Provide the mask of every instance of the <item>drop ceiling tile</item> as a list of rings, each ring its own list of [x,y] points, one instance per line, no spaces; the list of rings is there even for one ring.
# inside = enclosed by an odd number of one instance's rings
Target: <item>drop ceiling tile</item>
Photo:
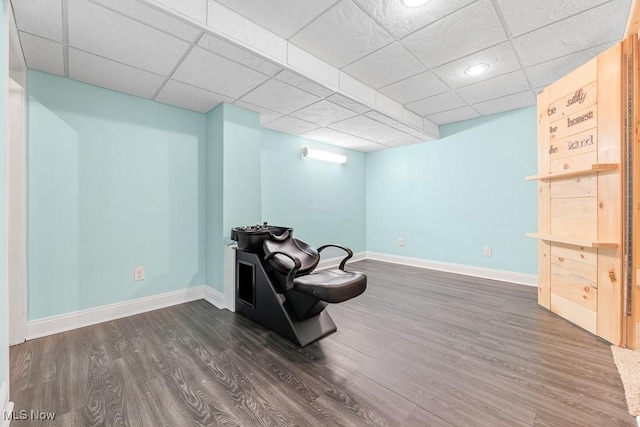
[[[534,87],[545,87],[558,80],[581,65],[585,63],[610,47],[612,43],[608,43],[581,51],[553,60],[549,61],[526,68],[526,72],[530,79]]]
[[[472,106],[483,115],[487,115],[501,112],[524,107],[528,106],[535,105],[536,101],[532,91],[531,90],[523,92],[517,94],[509,95],[505,97],[476,104]]]
[[[351,110],[355,111],[362,114],[372,109],[368,107],[343,95],[337,93],[327,97],[327,100]]]
[[[392,125],[397,123],[398,121],[395,119],[383,114],[373,110],[366,113],[364,115],[368,117],[386,125]]]
[[[516,37],[523,34],[566,18],[608,1],[609,0],[573,0],[567,1],[547,0],[525,1],[503,0],[496,0],[499,7],[513,36]]]
[[[70,45],[79,49],[132,66],[166,76],[170,73],[187,49],[190,44],[162,32],[99,6],[83,0],[68,0],[68,37]]]
[[[387,140],[384,141],[384,145],[387,145],[391,147],[397,147],[401,146],[414,144],[424,142],[413,136],[409,135],[405,135],[399,137]]]
[[[276,79],[272,79],[252,91],[243,97],[242,101],[267,108],[271,110],[286,114],[306,106],[319,99],[314,95],[310,94]]]
[[[401,38],[442,18],[452,13],[457,10],[470,4],[476,0],[431,0],[425,7],[413,8],[408,8],[402,5],[400,1],[380,0],[354,0],[357,4],[372,16],[391,34],[397,38]]]
[[[303,120],[323,126],[357,115],[354,111],[350,110],[326,100],[322,100],[317,102],[292,113],[289,115]]]
[[[145,98],[151,98],[164,81],[164,77],[126,65],[71,48],[69,48],[69,78],[116,91],[125,93]]]
[[[112,10],[145,24],[163,31],[188,42],[193,42],[201,31],[187,24],[164,13],[142,4],[136,1],[126,0],[88,0],[91,2]]]
[[[231,103],[233,99],[173,80],[169,80],[154,99],[155,101],[176,106],[195,111],[206,113],[222,102]]]
[[[297,135],[305,133],[310,131],[318,127],[317,125],[292,117],[288,116],[284,116],[269,122],[263,125],[263,127],[285,133],[293,135]]]
[[[426,65],[433,68],[507,40],[506,35],[496,12],[490,0],[480,0],[402,39],[402,43]]]
[[[284,70],[276,75],[276,79],[284,82],[310,93],[323,98],[329,96],[335,92],[305,77],[303,77],[295,73],[288,70]]]
[[[281,37],[288,39],[302,28],[338,1],[336,0],[317,0],[311,1],[289,0],[272,0],[268,1],[260,0],[216,0],[222,4]]]
[[[422,72],[427,68],[411,54],[399,43],[395,42],[349,65],[342,70],[353,77],[370,86],[376,89]]]
[[[307,26],[290,39],[292,43],[336,67],[341,68],[350,63],[355,61],[394,41],[386,32],[358,7],[349,0],[343,0]]]
[[[155,0],[159,3],[177,12],[187,16],[199,22],[205,22],[206,16],[207,0]]]
[[[421,116],[426,116],[460,107],[467,105],[464,100],[455,93],[451,91],[408,104],[405,107],[411,111]]]
[[[27,67],[53,74],[64,76],[64,68],[63,45],[59,43],[50,40],[25,33],[19,31],[19,36],[26,62]]]
[[[435,74],[430,71],[426,71],[417,75],[379,89],[381,93],[398,102],[404,104],[420,99],[448,91],[449,87],[438,78]]]
[[[404,135],[404,133],[392,127],[384,125],[366,116],[357,116],[327,126],[333,129],[376,142],[381,142],[385,140],[399,137]]]
[[[353,136],[346,135],[345,137],[328,142],[330,144],[341,147],[355,150],[360,151],[374,151],[388,147],[379,144],[371,141]]]
[[[510,42],[500,44],[449,63],[440,67],[434,69],[433,72],[448,85],[454,89],[517,70],[521,69],[520,64]],[[484,63],[489,65],[489,69],[483,74],[476,76],[470,76],[465,74],[465,70],[469,67],[480,63]]]
[[[283,114],[263,107],[258,106],[239,100],[232,103],[235,105],[243,108],[247,110],[255,112],[260,114],[260,121],[261,125],[262,125],[283,116]]]
[[[626,19],[629,12],[629,0],[613,1],[576,15],[514,39],[514,45],[526,67],[554,59],[609,42],[621,40],[625,29]],[[585,23],[589,23],[586,29]]]
[[[323,127],[321,127],[314,130],[301,134],[300,136],[313,140],[323,142],[327,142],[338,139],[348,137],[349,135],[335,130]]]
[[[455,122],[476,118],[481,116],[475,109],[469,106],[458,108],[451,110],[427,116],[428,119],[440,125]]]
[[[176,80],[236,99],[245,94],[269,78],[265,75],[218,55],[195,46],[171,77]]]
[[[19,30],[55,41],[62,42],[62,4],[61,0],[12,0],[16,24]]]
[[[198,43],[198,45],[212,52],[242,64],[246,66],[269,76],[273,76],[282,70],[282,68],[273,63],[231,43],[209,34],[204,34]]]
[[[466,101],[470,104],[473,104],[489,100],[524,91],[530,88],[529,84],[523,71],[519,70],[507,74],[489,79],[467,86],[457,89],[457,93]]]
[[[411,127],[406,125],[402,123],[398,123],[391,126],[394,127],[394,128],[400,130],[413,136],[421,140],[422,141],[426,141],[434,139],[434,138],[422,132],[420,132]]]

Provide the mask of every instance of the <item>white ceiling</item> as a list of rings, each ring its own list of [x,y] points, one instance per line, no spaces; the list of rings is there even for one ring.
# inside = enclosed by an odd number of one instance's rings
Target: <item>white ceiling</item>
[[[126,93],[205,113],[222,101],[260,113],[264,127],[362,151],[372,151],[438,138],[436,126],[535,104],[535,93],[621,39],[632,0],[430,0],[424,7],[409,9],[395,0],[12,0],[23,51],[28,67]],[[487,73],[471,78],[463,70],[476,63],[489,64]]]

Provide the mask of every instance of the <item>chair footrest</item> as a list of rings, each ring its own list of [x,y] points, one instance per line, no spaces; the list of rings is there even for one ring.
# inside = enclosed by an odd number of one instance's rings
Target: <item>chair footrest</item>
[[[366,288],[367,278],[363,273],[338,270],[322,270],[309,274],[294,279],[294,289],[298,291],[315,297],[321,300],[331,303],[339,303],[355,297],[363,293]]]

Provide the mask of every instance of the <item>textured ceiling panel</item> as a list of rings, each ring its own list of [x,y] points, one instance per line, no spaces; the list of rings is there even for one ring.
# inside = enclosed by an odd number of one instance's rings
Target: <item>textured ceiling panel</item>
[[[414,144],[422,142],[421,140],[413,136],[409,135],[403,135],[405,136],[400,136],[396,138],[390,139],[384,141],[384,145],[392,147],[397,147],[407,145]]]
[[[404,104],[448,91],[449,87],[433,73],[428,71],[417,75],[397,82],[380,89],[379,91],[390,98],[402,104]]]
[[[43,38],[24,33],[19,33],[23,51],[25,56],[27,67],[53,74],[64,76],[64,68],[63,45],[59,43]]]
[[[464,86],[517,70],[521,68],[515,53],[509,42],[505,42],[484,50],[449,63],[435,69],[432,71],[453,89]],[[476,76],[472,76],[465,74],[465,70],[470,66],[474,65],[484,63],[489,65],[489,69],[483,74]]]
[[[380,142],[386,140],[402,136],[405,134],[398,130],[388,126],[386,126],[379,122],[364,116],[356,116],[333,124],[329,126],[330,128],[373,141]]]
[[[395,42],[359,60],[344,68],[343,71],[364,83],[376,89],[422,72],[426,70],[423,64],[420,62],[399,43]]]
[[[272,79],[249,93],[242,98],[243,101],[285,114],[295,111],[312,103],[319,98],[295,87],[275,79]]]
[[[534,87],[545,87],[556,81],[581,65],[585,63],[610,47],[611,43],[601,45],[553,60],[536,65],[527,68],[526,71]]]
[[[359,8],[349,0],[343,0],[291,38],[292,43],[336,67],[341,68],[394,41],[386,32]]]
[[[282,116],[284,114],[259,106],[257,106],[240,100],[233,103],[235,105],[243,108],[260,114],[260,121],[261,125],[267,123],[276,119]]]
[[[205,33],[198,43],[198,45],[212,52],[237,62],[269,76],[273,76],[282,70],[282,68],[273,63],[262,58],[244,49],[234,45],[226,41]]]
[[[163,75],[168,75],[178,62],[188,47],[187,43],[164,33],[84,0],[68,0],[69,15],[68,32],[69,44],[82,50],[139,68]]]
[[[503,0],[496,0],[510,30],[513,36],[515,37],[566,18],[600,4],[604,3],[609,0],[547,0],[525,1]]]
[[[50,39],[55,41],[62,42],[62,4],[61,0],[13,0],[12,2],[17,26],[19,30]]]
[[[523,71],[519,70],[507,74],[483,81],[458,89],[457,92],[462,98],[470,104],[473,104],[489,100],[524,91],[531,88],[530,87]]]
[[[289,0],[216,0],[220,3],[267,29],[283,38],[288,39],[302,28],[337,2],[337,0],[315,0],[311,1]]]
[[[314,130],[301,134],[300,136],[310,139],[322,142],[329,142],[337,139],[350,136],[342,132],[327,128],[321,127]]]
[[[361,114],[370,110],[372,110],[368,107],[340,94],[334,94],[326,98],[327,100],[351,110],[355,111]]]
[[[410,110],[421,116],[425,116],[460,107],[466,105],[465,101],[453,92],[448,92],[408,104],[405,107]]]
[[[207,0],[154,0],[172,9],[177,12],[185,15],[199,22],[204,22],[206,19]]]
[[[436,123],[440,125],[480,117],[480,114],[473,108],[469,106],[459,108],[427,116],[427,118]]]
[[[345,148],[357,150],[366,152],[380,150],[388,147],[365,139],[350,135],[345,137],[331,141],[330,144]]]
[[[626,26],[618,24],[625,21],[629,11],[629,0],[614,0],[610,2],[556,23],[514,39],[514,46],[522,58],[524,66],[530,66],[602,44],[608,42],[621,40]],[[584,22],[590,22],[589,26],[585,27]]]
[[[292,116],[322,126],[349,118],[358,114],[354,111],[350,110],[326,100],[322,100],[290,114]]]
[[[204,113],[206,113],[222,102],[231,103],[233,99],[220,95],[173,80],[169,80],[154,99],[156,101]]]
[[[126,65],[77,50],[70,47],[69,52],[69,77],[76,80],[120,92],[128,93],[137,96],[147,98],[151,98],[164,81],[164,77]]]
[[[314,129],[318,127],[316,124],[310,123],[293,117],[287,116],[282,117],[274,120],[267,123],[263,125],[263,127],[281,132],[290,134],[294,135],[298,135],[307,132]]]
[[[520,93],[511,95],[482,103],[476,104],[473,107],[483,115],[487,115],[524,107],[534,105],[536,100],[531,90]]]
[[[90,1],[117,12],[130,17],[136,20],[163,31],[188,42],[193,42],[200,33],[199,30],[179,20],[171,17],[163,13],[132,0],[88,0]]]
[[[319,84],[288,70],[284,70],[276,75],[276,79],[282,81],[305,91],[313,94],[320,97],[326,97],[334,93],[330,90]]]
[[[380,113],[376,111],[373,110],[366,113],[365,112],[365,116],[387,125],[391,125],[399,122],[397,120],[386,115]]]
[[[391,125],[396,129],[400,130],[417,138],[421,140],[422,141],[428,141],[434,139],[428,135],[422,132],[417,131],[413,128],[401,123],[397,124]]]
[[[239,64],[200,48],[195,47],[184,60],[180,66],[173,74],[174,79],[235,99],[246,93],[268,79],[265,75]]]
[[[474,2],[476,0],[430,0],[426,6],[415,8],[408,8],[401,4],[401,0],[352,0],[382,24],[385,29],[396,38],[401,38],[444,17],[461,8]]]
[[[507,37],[496,12],[490,0],[481,0],[404,38],[402,42],[405,46],[427,65],[433,68],[504,41]]]

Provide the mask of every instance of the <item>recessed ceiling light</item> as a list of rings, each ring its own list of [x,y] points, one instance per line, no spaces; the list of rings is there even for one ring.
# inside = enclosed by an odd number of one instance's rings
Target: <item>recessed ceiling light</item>
[[[465,74],[472,76],[476,76],[481,74],[488,70],[489,66],[489,65],[484,63],[480,64],[472,65],[465,70]]]
[[[422,6],[426,4],[429,0],[402,0],[403,5],[410,8],[414,8]]]

